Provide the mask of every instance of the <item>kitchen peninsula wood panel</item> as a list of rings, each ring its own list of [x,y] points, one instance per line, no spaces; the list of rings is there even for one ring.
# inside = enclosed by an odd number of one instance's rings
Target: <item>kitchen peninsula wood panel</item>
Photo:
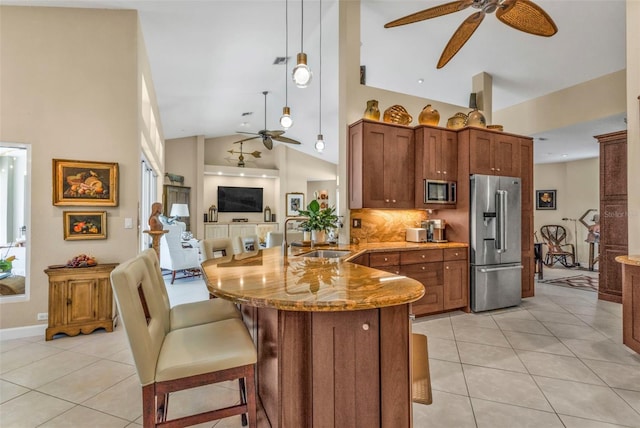
[[[623,343],[636,352],[640,354],[640,256],[630,256],[624,255],[616,258],[614,261],[621,264],[623,285],[622,292],[622,298],[623,312],[622,316],[623,326]]]
[[[626,255],[628,251],[628,216],[627,193],[627,131],[618,132],[601,135],[595,137],[600,144],[600,203],[599,284],[598,295],[599,299],[622,303],[622,266],[615,261],[616,257]]]
[[[349,205],[350,209],[369,208],[414,208],[414,132],[412,128],[404,126],[386,123],[368,121],[363,119],[349,126],[348,162],[349,176]]]
[[[533,213],[533,141],[529,139],[520,138],[520,166],[521,188],[521,260],[523,267],[521,279],[522,297],[533,297],[535,293],[534,284],[534,276],[535,272],[534,263],[535,261],[533,228],[534,230]]]

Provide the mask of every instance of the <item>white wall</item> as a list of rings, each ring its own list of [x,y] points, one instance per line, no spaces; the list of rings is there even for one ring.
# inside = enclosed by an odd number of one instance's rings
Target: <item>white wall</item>
[[[627,36],[627,79],[626,83],[627,95],[628,163],[628,201],[629,217],[628,221],[629,233],[629,254],[640,256],[640,192],[636,189],[640,179],[640,139],[640,94],[640,25],[640,0],[627,0],[627,20],[626,24]]]
[[[138,219],[138,207],[140,180],[140,97],[139,76],[141,71],[138,47],[138,20],[136,11],[85,9],[0,6],[0,141],[30,144],[32,149],[31,228],[28,232],[31,240],[29,273],[31,289],[29,301],[2,304],[0,312],[0,328],[35,325],[37,313],[48,312],[48,279],[44,271],[49,265],[61,264],[81,252],[96,256],[98,262],[121,262],[135,255],[138,247],[139,232],[136,228],[124,229],[124,218]],[[118,207],[52,206],[52,159],[61,159],[115,162],[119,164],[119,203]],[[67,241],[63,239],[63,210],[107,211],[107,240]]]
[[[568,242],[577,246],[577,257],[582,266],[588,266],[588,245],[585,241],[587,234],[587,229],[578,221],[574,225],[574,221],[562,221],[563,218],[579,219],[589,209],[599,210],[599,157],[584,160],[561,163],[540,164],[534,165],[534,190],[557,190],[556,210],[534,210],[534,228],[541,243],[542,237],[540,233],[540,227],[546,224],[553,224],[565,226],[568,236]],[[591,220],[594,213],[590,213],[587,220]],[[577,230],[577,240],[575,236]]]

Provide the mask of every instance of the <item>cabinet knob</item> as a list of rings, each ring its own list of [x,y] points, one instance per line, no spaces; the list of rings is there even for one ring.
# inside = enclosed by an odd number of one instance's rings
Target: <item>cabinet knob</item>
[[[447,271],[449,268],[448,264],[446,267]]]
[[[460,254],[457,252],[456,251],[455,256],[458,256]]]
[[[393,203],[397,203],[396,202],[395,198],[394,200],[392,200]]]
[[[423,260],[425,257],[424,253],[421,257],[422,257]]]
[[[500,171],[500,168],[495,169],[498,171]]]
[[[447,171],[443,171],[443,174],[446,175],[447,173]]]
[[[439,170],[436,172],[439,174],[442,172]]]
[[[384,257],[384,260],[385,262],[389,260],[388,259],[387,257]]]
[[[385,202],[388,203],[391,201],[389,199],[385,199]]]
[[[496,170],[494,169],[496,168],[491,168],[492,171]]]
[[[366,331],[368,331],[370,327],[370,324],[367,322],[366,322],[362,324],[362,329]]]
[[[426,267],[424,266],[421,267],[422,270],[426,270]]]

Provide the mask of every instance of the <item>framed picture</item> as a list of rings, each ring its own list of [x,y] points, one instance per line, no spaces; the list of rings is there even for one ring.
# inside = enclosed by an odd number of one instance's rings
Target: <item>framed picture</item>
[[[296,216],[299,214],[299,210],[305,208],[304,201],[304,193],[286,193],[286,216]]]
[[[64,240],[81,240],[106,239],[107,234],[106,211],[86,211],[82,212],[74,211],[63,211],[64,235]]]
[[[58,206],[118,206],[118,164],[88,161],[80,161],[53,159],[53,205]]]
[[[556,210],[556,190],[536,190],[536,210]]]

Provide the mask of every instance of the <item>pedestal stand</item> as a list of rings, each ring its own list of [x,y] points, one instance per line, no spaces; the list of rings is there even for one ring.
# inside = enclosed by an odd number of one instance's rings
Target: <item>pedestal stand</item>
[[[142,232],[150,235],[152,239],[152,247],[155,251],[159,261],[160,259],[160,239],[162,235],[169,232],[168,230],[160,230],[156,231],[152,230],[146,230]]]

